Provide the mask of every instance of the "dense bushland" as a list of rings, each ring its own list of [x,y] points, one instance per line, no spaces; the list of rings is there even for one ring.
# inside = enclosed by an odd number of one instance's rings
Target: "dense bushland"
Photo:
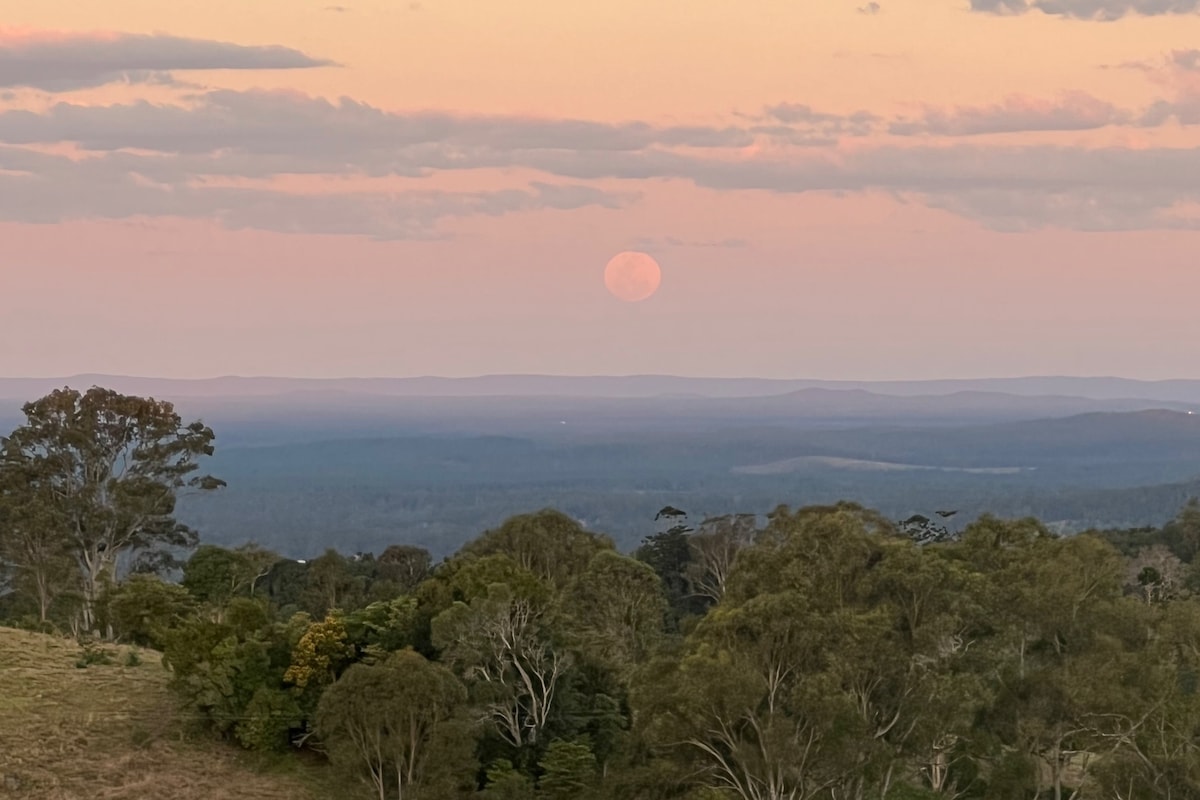
[[[1055,536],[1034,519],[980,518],[955,535],[919,520],[898,524],[854,503],[778,509],[765,520],[743,514],[705,520],[693,530],[680,509],[663,508],[663,528],[630,556],[555,510],[515,516],[435,566],[424,550],[398,543],[378,555],[326,553],[307,561],[281,559],[261,548],[189,547],[188,534],[172,524],[166,493],[219,485],[190,477],[212,434],[202,426],[166,425],[162,438],[197,436],[164,461],[174,472],[125,484],[102,468],[117,463],[56,422],[41,441],[67,442],[58,452],[16,434],[5,443],[0,541],[9,589],[0,612],[11,621],[90,631],[161,650],[177,696],[213,734],[252,751],[316,751],[379,798],[742,798],[748,800],[883,798],[1200,797],[1200,572],[1200,507],[1192,502],[1165,528]],[[134,464],[164,451],[136,442],[137,427],[124,440]],[[92,552],[103,555],[104,570],[89,571]],[[119,412],[104,430],[121,430]]]

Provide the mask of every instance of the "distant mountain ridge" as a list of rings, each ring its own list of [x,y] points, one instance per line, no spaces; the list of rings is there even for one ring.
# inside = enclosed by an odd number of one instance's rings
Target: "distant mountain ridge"
[[[654,512],[668,503],[700,515],[736,511],[765,513],[782,502],[797,505],[856,499],[897,519],[936,508],[960,508],[963,523],[983,512],[1041,516],[1068,531],[1096,525],[1157,524],[1174,513],[1200,481],[1200,381],[1150,382],[1100,378],[1055,378],[890,382],[680,378],[668,376],[588,377],[521,376],[329,380],[232,378],[190,381],[89,375],[46,379],[0,379],[0,436],[20,423],[20,404],[66,384],[80,389],[94,384],[175,401],[185,419],[203,419],[218,435],[211,471],[229,482],[218,494],[182,497],[179,513],[209,541],[235,543],[253,537],[297,558],[333,547],[379,551],[390,543],[410,542],[442,554],[512,514],[552,505],[611,535],[629,550],[652,529]]]
[[[1200,404],[1200,378],[1151,381],[1112,377],[1039,376],[1006,378],[857,381],[807,379],[715,378],[656,375],[604,376],[496,375],[456,378],[429,376],[397,378],[351,378],[223,377],[199,379],[177,379],[87,374],[54,378],[0,378],[0,399],[32,399],[64,385],[81,388],[99,384],[129,393],[168,398],[201,397],[259,397],[311,392],[422,397],[542,396],[579,397],[680,397],[691,396],[731,398],[775,396],[808,389],[867,392],[891,396],[944,395],[965,392],[983,392],[1022,396],[1054,396],[1109,400],[1135,399]]]

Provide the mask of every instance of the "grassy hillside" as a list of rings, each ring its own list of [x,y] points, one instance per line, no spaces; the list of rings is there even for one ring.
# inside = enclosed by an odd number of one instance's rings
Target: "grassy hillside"
[[[322,766],[305,766],[290,758],[285,766],[258,764],[233,747],[186,734],[186,724],[165,684],[169,676],[156,652],[141,651],[141,665],[127,666],[129,648],[112,648],[115,663],[76,667],[82,650],[74,641],[0,627],[0,796],[49,800],[149,798],[248,800],[303,800],[346,795],[345,785],[336,790]]]

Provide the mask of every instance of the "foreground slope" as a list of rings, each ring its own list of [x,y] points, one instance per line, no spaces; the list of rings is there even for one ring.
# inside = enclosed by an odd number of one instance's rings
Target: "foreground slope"
[[[166,686],[169,675],[156,652],[142,651],[140,665],[126,666],[128,648],[114,648],[114,663],[75,667],[82,651],[74,641],[0,627],[0,797],[52,800],[145,798],[259,800],[320,798],[331,795],[314,784],[313,777],[326,778],[323,770],[292,767],[284,774],[257,770],[242,753],[220,743],[185,735],[185,722]]]

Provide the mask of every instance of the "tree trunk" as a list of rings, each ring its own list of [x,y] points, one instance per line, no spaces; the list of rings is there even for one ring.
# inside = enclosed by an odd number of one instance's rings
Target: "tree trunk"
[[[115,577],[115,560],[108,558],[106,553],[97,553],[86,558],[83,579],[83,602],[81,610],[84,632],[88,634],[99,634],[97,627],[96,610],[106,575],[111,578]]]
[[[36,589],[38,598],[39,614],[39,621],[43,623],[47,622],[49,607],[52,601],[49,583],[49,576],[42,571],[36,578]]]

